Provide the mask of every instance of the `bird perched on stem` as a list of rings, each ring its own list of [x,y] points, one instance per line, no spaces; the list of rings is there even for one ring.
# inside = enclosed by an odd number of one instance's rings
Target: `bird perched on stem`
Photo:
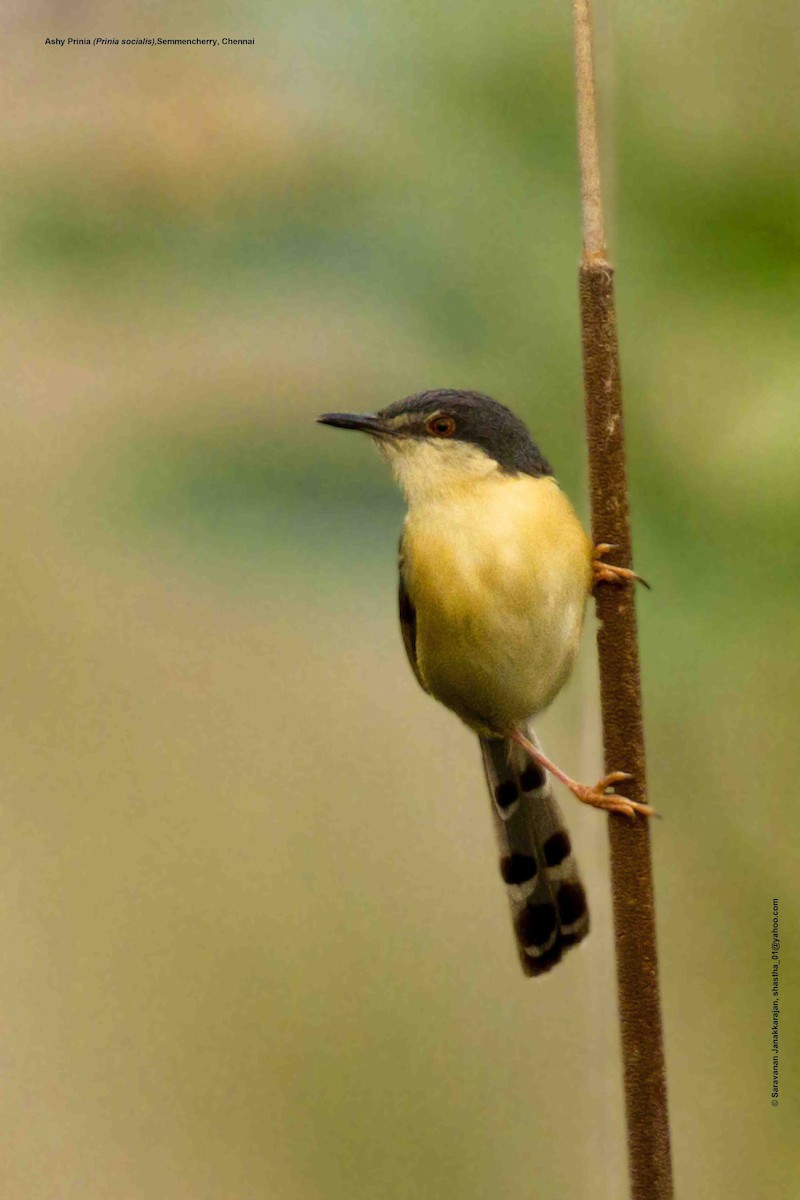
[[[565,949],[585,938],[589,927],[588,911],[570,841],[547,774],[559,779],[582,802],[631,817],[653,814],[650,808],[608,790],[629,775],[614,771],[590,787],[574,781],[543,754],[530,722],[551,704],[571,673],[577,653],[587,598],[596,582],[629,583],[640,577],[603,559],[613,546],[593,545],[522,421],[503,405],[481,393],[435,389],[402,399],[373,415],[330,413],[318,418],[322,424],[369,433],[388,462],[409,504],[400,545],[399,611],[404,643],[415,676],[425,690],[459,716],[479,737],[500,850],[500,870],[508,890],[520,958],[525,974],[540,975],[559,961]]]

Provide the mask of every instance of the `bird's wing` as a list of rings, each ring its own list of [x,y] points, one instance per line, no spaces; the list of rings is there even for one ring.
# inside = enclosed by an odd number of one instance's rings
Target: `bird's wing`
[[[417,660],[416,647],[416,610],[409,594],[404,577],[403,546],[401,539],[399,550],[399,589],[398,593],[400,625],[405,649],[414,674],[421,687],[427,692],[428,690],[420,672]]]

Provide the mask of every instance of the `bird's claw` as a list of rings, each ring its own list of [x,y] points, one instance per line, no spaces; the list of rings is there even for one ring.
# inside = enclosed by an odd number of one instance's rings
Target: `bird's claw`
[[[608,543],[599,543],[594,548],[592,566],[593,575],[595,584],[599,582],[605,582],[617,585],[622,585],[638,582],[650,590],[650,585],[646,580],[631,569],[603,562],[603,557],[619,547]]]
[[[630,773],[615,771],[604,776],[593,787],[586,785],[576,785],[574,793],[578,799],[587,804],[611,812],[615,812],[634,820],[637,815],[651,817],[660,815],[654,809],[647,805],[606,790],[614,784],[634,778]]]

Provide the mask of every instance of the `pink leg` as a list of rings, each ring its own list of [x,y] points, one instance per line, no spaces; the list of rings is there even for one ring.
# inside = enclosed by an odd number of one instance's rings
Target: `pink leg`
[[[634,819],[637,813],[644,816],[657,816],[656,811],[648,806],[613,793],[606,792],[606,788],[617,782],[632,778],[630,774],[623,772],[613,772],[600,779],[594,787],[581,784],[571,778],[562,771],[527,739],[522,733],[515,729],[507,735],[525,750],[531,758],[557,778],[568,787],[579,800],[592,806],[622,814]]]

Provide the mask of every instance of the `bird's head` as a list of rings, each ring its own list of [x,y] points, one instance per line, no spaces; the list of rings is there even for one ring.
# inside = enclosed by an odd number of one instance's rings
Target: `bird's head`
[[[531,438],[524,423],[502,404],[481,393],[444,389],[423,392],[397,401],[373,415],[330,413],[319,417],[318,422],[341,428],[358,430],[370,434],[389,463],[409,502],[446,495],[455,490],[472,485],[494,474],[539,476],[552,474],[551,468]]]

